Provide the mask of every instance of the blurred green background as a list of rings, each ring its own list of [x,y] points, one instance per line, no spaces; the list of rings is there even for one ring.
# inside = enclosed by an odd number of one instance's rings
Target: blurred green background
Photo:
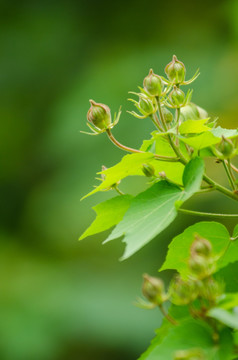
[[[210,114],[219,116],[221,125],[225,127],[237,127],[238,79],[238,4],[237,0],[163,1],[130,1],[54,0],[1,1],[0,21],[0,90],[1,94],[0,109],[0,190],[1,194],[0,239],[0,360],[47,360],[136,359],[146,348],[161,320],[159,312],[142,310],[134,306],[133,302],[140,293],[142,273],[147,272],[155,276],[165,256],[168,242],[188,225],[201,220],[194,217],[180,216],[170,228],[131,258],[124,262],[117,261],[123,251],[123,244],[118,240],[102,247],[101,242],[107,234],[92,237],[79,243],[77,239],[94,218],[91,206],[113,195],[101,193],[80,202],[80,198],[96,184],[95,174],[103,164],[110,167],[124,155],[110,144],[106,136],[90,137],[78,132],[86,129],[85,120],[90,98],[108,104],[114,113],[122,105],[124,110],[119,124],[114,131],[117,138],[127,145],[139,147],[143,138],[148,138],[152,127],[148,120],[137,120],[125,112],[133,107],[127,101],[128,91],[136,91],[151,66],[159,75],[175,53],[186,65],[188,77],[200,66],[201,76],[193,85],[194,90],[193,101],[208,110]],[[236,211],[234,202],[215,195],[194,198],[187,206],[214,211]],[[143,179],[131,178],[121,185],[124,190],[136,193],[145,186]],[[214,177],[221,172],[219,165],[210,164],[209,168]],[[235,221],[225,223],[231,231]]]

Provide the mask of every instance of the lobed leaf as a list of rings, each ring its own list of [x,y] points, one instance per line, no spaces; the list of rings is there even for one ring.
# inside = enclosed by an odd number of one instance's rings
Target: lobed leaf
[[[206,126],[205,124],[209,119],[208,117],[207,119],[195,120],[187,120],[182,123],[179,127],[179,132],[181,135],[186,134],[191,134],[200,133],[211,130],[210,127]]]
[[[217,144],[221,141],[223,135],[227,138],[234,138],[238,136],[238,130],[226,129],[224,129],[219,126],[219,127],[211,129],[208,131],[204,132],[204,133],[189,137],[181,136],[179,138],[181,141],[198,150]]]
[[[124,236],[123,240],[126,244],[126,248],[122,259],[126,259],[137,251],[161,232],[173,221],[177,214],[176,205],[177,203],[181,204],[190,197],[200,188],[204,169],[204,164],[202,159],[198,158],[193,158],[185,168],[183,178],[185,188],[183,191],[177,186],[166,181],[161,181],[142,193],[138,195],[133,199],[130,207],[126,213],[122,221],[116,227],[111,234],[105,241],[106,242],[113,240],[122,236]]]
[[[99,233],[108,229],[114,226],[119,223],[122,219],[125,213],[129,207],[134,196],[126,195],[118,196],[101,203],[93,207],[93,209],[96,213],[96,218],[86,231],[82,234],[79,240],[81,240],[89,236]]]
[[[105,174],[105,180],[98,186],[92,191],[86,195],[81,199],[83,199],[99,191],[103,191],[109,188],[114,184],[127,177],[136,175],[143,176],[142,167],[144,163],[149,163],[154,167],[157,174],[163,171],[166,173],[167,177],[176,182],[181,182],[184,166],[180,163],[169,162],[156,160],[153,154],[149,152],[145,153],[139,153],[129,154],[123,157],[119,163],[114,166],[97,174]]]
[[[160,270],[172,269],[177,270],[184,278],[189,274],[189,270],[187,265],[190,254],[190,249],[191,245],[194,240],[194,235],[197,234],[209,240],[213,246],[213,250],[215,255],[220,257],[218,261],[218,269],[226,266],[230,263],[238,260],[238,242],[230,240],[230,235],[228,231],[225,226],[219,223],[215,222],[199,222],[189,227],[181,234],[175,237],[170,244],[166,259]]]
[[[175,354],[179,351],[187,351],[191,353],[191,358],[197,358],[196,355],[207,360],[228,360],[232,358],[233,348],[233,344],[230,330],[220,333],[220,344],[214,345],[211,328],[206,324],[198,320],[190,319],[187,319],[180,321],[179,325],[171,327],[167,329],[167,334],[161,340],[161,334],[159,333],[153,341],[152,344],[144,354],[138,360],[174,360]],[[195,357],[192,357],[193,353]]]

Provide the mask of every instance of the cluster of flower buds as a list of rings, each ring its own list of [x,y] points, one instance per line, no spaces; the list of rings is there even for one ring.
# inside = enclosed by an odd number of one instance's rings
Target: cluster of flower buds
[[[204,316],[204,310],[206,314],[206,308],[199,309],[197,306],[197,299],[202,299],[205,304],[208,304],[207,310],[210,305],[215,303],[216,299],[223,293],[224,289],[223,283],[217,281],[211,276],[215,270],[217,258],[213,256],[213,253],[211,244],[208,240],[195,234],[195,238],[190,248],[190,256],[188,262],[188,277],[181,277],[180,275],[176,275],[171,281],[167,293],[163,282],[160,278],[151,277],[145,273],[142,289],[142,293],[149,302],[147,303],[140,299],[138,304],[144,308],[153,308],[157,306],[161,307],[161,306],[165,301],[170,300],[172,304],[179,306],[183,306],[187,305],[192,306],[196,303],[194,315],[195,317]]]
[[[212,247],[210,242],[206,239],[202,238],[198,235],[195,235],[195,239],[190,249],[190,256],[188,265],[192,275],[197,279],[204,279],[208,277],[213,274],[216,269],[216,263],[214,257],[212,253]]]
[[[153,122],[160,131],[166,131],[166,128],[170,126],[174,119],[174,115],[170,112],[168,108],[175,109],[182,109],[190,104],[192,92],[189,90],[186,95],[180,88],[180,86],[189,84],[195,80],[199,74],[197,72],[189,81],[185,81],[186,69],[183,63],[173,56],[172,60],[165,68],[167,79],[162,76],[158,75],[151,69],[143,81],[143,87],[139,87],[140,91],[139,93],[131,93],[138,96],[138,100],[130,99],[134,104],[139,113],[135,111],[128,111],[129,113],[138,118],[143,119],[151,116]],[[112,120],[110,108],[107,105],[90,100],[91,106],[87,114],[87,125],[92,131],[89,135],[97,135],[105,132],[109,132],[118,122],[120,117],[121,111],[114,115],[114,119]],[[159,114],[160,119],[155,115],[158,110]]]

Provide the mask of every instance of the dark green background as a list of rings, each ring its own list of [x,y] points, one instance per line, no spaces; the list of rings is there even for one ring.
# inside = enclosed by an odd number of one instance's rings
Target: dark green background
[[[224,127],[237,127],[238,79],[238,4],[237,0],[213,1],[102,1],[89,0],[23,1],[1,1],[0,22],[0,165],[0,225],[0,359],[5,360],[47,360],[136,359],[146,348],[161,320],[159,312],[142,310],[132,304],[140,292],[142,273],[156,274],[165,256],[168,242],[188,225],[201,219],[181,215],[170,228],[130,259],[121,263],[117,261],[124,250],[120,240],[101,247],[105,234],[86,239],[80,243],[76,240],[95,217],[90,207],[114,194],[101,193],[80,202],[80,198],[96,184],[95,175],[102,165],[111,166],[121,159],[122,152],[111,145],[105,135],[90,137],[79,133],[86,128],[85,122],[90,98],[108,104],[113,112],[123,105],[121,120],[114,133],[121,142],[138,148],[143,138],[147,138],[153,128],[148,119],[139,121],[125,112],[133,107],[127,101],[128,91],[136,91],[151,67],[160,75],[174,53],[186,64],[189,78],[199,66],[201,75],[194,85],[193,101],[206,109],[214,116],[218,115]],[[236,211],[234,202],[214,195],[195,198],[187,206],[214,211]],[[121,187],[136,194],[144,184],[143,179],[131,178]],[[210,175],[221,178],[219,165],[209,164]],[[235,221],[226,224],[231,231]]]

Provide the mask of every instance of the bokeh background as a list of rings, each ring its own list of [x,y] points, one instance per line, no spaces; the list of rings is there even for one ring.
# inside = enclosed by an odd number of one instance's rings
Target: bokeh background
[[[129,91],[136,91],[151,66],[159,75],[175,53],[186,65],[189,78],[199,66],[202,74],[193,85],[194,90],[193,101],[208,110],[212,116],[218,115],[224,127],[238,127],[238,2],[234,0],[166,1],[152,0],[148,2],[137,0],[120,1],[72,0],[28,0],[16,1],[0,1],[0,118],[0,274],[0,360],[46,360],[137,359],[148,345],[161,321],[158,311],[141,310],[132,304],[141,291],[141,275],[145,272],[155,275],[165,256],[168,242],[188,225],[200,220],[193,217],[179,216],[171,227],[131,258],[123,262],[117,261],[123,251],[123,244],[118,240],[102,247],[106,233],[86,239],[79,243],[77,239],[95,217],[91,207],[104,199],[111,197],[112,193],[100,193],[81,202],[80,198],[96,184],[95,175],[102,165],[111,166],[121,159],[121,151],[113,147],[105,136],[89,137],[78,132],[87,129],[85,123],[90,98],[108,104],[114,113],[122,104],[124,112],[114,134],[123,143],[138,147],[153,129],[148,120],[138,120],[126,113],[125,109],[133,109],[127,100]],[[215,195],[195,197],[187,206],[214,211],[236,211],[235,203]],[[143,189],[145,182],[139,178],[131,178],[122,183],[122,189],[136,193]],[[209,164],[213,177],[221,173],[218,165]],[[225,223],[231,232],[235,221]],[[167,273],[164,281],[172,275]]]

